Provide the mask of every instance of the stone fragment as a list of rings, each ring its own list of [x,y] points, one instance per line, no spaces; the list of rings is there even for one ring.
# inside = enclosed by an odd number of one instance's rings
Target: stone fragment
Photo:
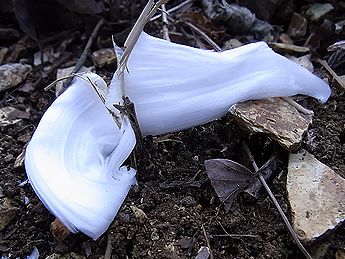
[[[205,246],[203,246],[199,249],[198,254],[195,258],[196,259],[208,259],[210,257],[211,253],[209,248]]]
[[[313,4],[308,10],[307,8],[306,14],[309,19],[314,22],[316,22],[320,20],[325,16],[331,12],[334,8],[331,3],[320,4],[322,3],[315,3],[317,4]]]
[[[62,242],[64,240],[69,236],[70,232],[68,228],[66,227],[56,218],[51,224],[51,231],[53,235],[58,241]]]
[[[287,34],[292,38],[296,38],[305,36],[307,31],[307,24],[308,26],[307,20],[306,18],[297,13],[294,13],[291,19],[287,30]]]
[[[158,241],[160,238],[157,232],[157,229],[155,228],[153,228],[153,232],[152,232],[150,237],[152,241]]]
[[[116,62],[116,58],[114,50],[110,48],[106,48],[108,49],[101,49],[94,52],[93,52],[91,56],[96,67],[102,67],[106,65],[114,64]]]
[[[300,65],[309,71],[312,72],[314,71],[314,67],[311,61],[311,55],[309,54],[299,57],[289,56],[286,57],[288,58],[296,63]]]
[[[279,40],[280,41],[283,43],[293,45],[294,43],[293,41],[288,34],[282,33],[281,35],[280,33]]]
[[[134,214],[137,219],[141,222],[143,222],[148,218],[144,211],[137,207],[138,206],[133,205],[131,206],[130,207]]]
[[[345,250],[339,249],[338,250],[335,255],[335,258],[338,259],[345,259]]]
[[[5,91],[8,89],[17,85],[24,81],[27,76],[32,69],[31,65],[16,63],[11,63],[9,64],[5,64],[0,66],[0,92]]]
[[[234,38],[235,39],[231,39],[225,42],[222,49],[223,51],[233,49],[238,47],[243,46],[243,43],[238,40]]]
[[[2,231],[10,222],[17,214],[18,208],[14,207],[11,203],[11,202],[8,198],[4,198],[0,200],[0,231]]]
[[[229,111],[241,125],[253,132],[267,134],[273,139],[277,141],[281,146],[290,151],[295,150],[299,147],[302,140],[303,133],[307,131],[310,121],[309,119],[304,117],[298,112],[296,108],[292,106],[280,98],[273,98],[269,99],[250,101],[234,104],[229,110]]]
[[[274,50],[278,52],[286,53],[291,54],[295,54],[306,53],[310,52],[310,48],[302,46],[298,46],[289,44],[281,43],[269,43],[269,46]]]
[[[0,108],[0,127],[4,127],[10,125],[16,124],[24,118],[26,119],[30,117],[30,115],[28,112],[22,111],[19,110],[9,106],[5,106],[7,107]]]
[[[302,150],[295,154],[290,154],[289,160],[287,180],[287,191],[291,209],[293,226],[297,234],[302,241],[309,243],[314,241],[326,232],[335,228],[341,224],[345,219],[345,179],[340,176],[331,169],[319,161],[312,155],[304,150]]]

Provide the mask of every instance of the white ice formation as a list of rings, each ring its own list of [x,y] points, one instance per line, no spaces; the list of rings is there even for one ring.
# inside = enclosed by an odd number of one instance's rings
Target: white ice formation
[[[144,135],[154,135],[177,131],[205,123],[225,115],[230,106],[237,102],[254,99],[301,94],[312,96],[323,102],[330,96],[330,88],[325,82],[300,66],[275,53],[263,42],[255,43],[231,50],[218,53],[198,49],[165,41],[143,33],[129,58],[128,65],[125,74],[125,93],[135,105],[141,130]],[[133,149],[136,142],[134,133],[126,116],[120,130],[117,126],[108,111],[87,80],[94,82],[101,89],[106,88],[104,81],[97,75],[89,73],[82,76],[85,80],[78,78],[47,110],[37,128],[27,149],[25,160],[25,165],[28,177],[35,191],[47,208],[65,225],[74,232],[79,230],[96,239],[107,229],[117,213],[130,188],[135,182],[135,170],[122,165]],[[118,104],[121,99],[118,77],[114,75],[106,101],[107,107],[118,113],[112,104]]]

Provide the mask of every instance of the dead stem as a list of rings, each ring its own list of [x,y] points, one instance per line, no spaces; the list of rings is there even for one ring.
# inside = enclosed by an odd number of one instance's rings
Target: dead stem
[[[168,41],[171,41],[169,35],[168,20],[167,18],[166,7],[164,3],[162,6],[162,20],[163,24],[162,26],[163,38]]]
[[[345,83],[343,81],[329,65],[326,61],[319,58],[317,58],[317,62],[319,62],[331,75],[338,83],[343,91],[345,90]]]
[[[306,115],[310,115],[313,116],[314,114],[315,113],[311,110],[307,109],[292,99],[293,98],[287,97],[281,97],[281,99],[282,99],[286,102],[290,104],[290,105],[294,107],[300,112]]]
[[[84,64],[88,54],[90,51],[92,44],[94,40],[97,36],[100,29],[104,23],[104,19],[100,19],[94,28],[83,51],[74,68],[71,74],[73,74],[77,73]],[[71,78],[64,83],[64,88],[70,84],[73,78]]]
[[[212,252],[208,236],[205,228],[203,222],[201,226],[202,228],[202,229],[206,242],[206,244],[210,251],[210,259],[213,259],[214,258]]]
[[[189,22],[185,21],[183,21],[181,22],[185,24],[189,27],[196,32],[203,38],[213,47],[215,51],[220,52],[222,50],[213,40],[197,27]]]
[[[186,5],[190,3],[192,3],[196,0],[187,0],[174,7],[168,10],[166,10],[166,14],[168,14],[168,15],[175,11],[176,11]],[[158,19],[162,16],[162,12],[161,14],[159,14],[151,18],[150,21],[154,21]]]
[[[268,194],[272,202],[273,202],[277,209],[279,213],[290,233],[294,241],[306,258],[311,259],[313,259],[312,258],[299,239],[286,216],[283,211],[280,205],[274,196],[272,192],[267,184],[254,159],[254,158],[251,153],[249,148],[245,142],[242,142],[244,148],[247,154],[256,173],[258,173],[258,176],[261,182]]]

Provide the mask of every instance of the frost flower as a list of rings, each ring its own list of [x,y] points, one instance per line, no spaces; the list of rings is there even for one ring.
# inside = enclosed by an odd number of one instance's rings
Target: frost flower
[[[130,188],[135,182],[135,170],[122,165],[134,148],[136,141],[134,132],[126,116],[120,128],[116,124],[89,82],[93,82],[106,97],[106,106],[116,114],[120,114],[113,105],[121,103],[122,96],[119,78],[115,75],[108,91],[103,80],[97,75],[90,73],[79,78],[51,105],[42,118],[28,146],[25,158],[25,165],[28,177],[36,193],[48,209],[66,226],[73,232],[80,230],[96,240],[108,228],[118,211]],[[177,131],[205,123],[225,115],[232,104],[246,100],[300,94],[313,96],[322,102],[326,101],[330,94],[329,85],[300,66],[273,52],[266,44],[261,42],[218,53],[198,49],[161,40],[142,33],[137,44],[129,57],[127,69],[124,73],[125,93],[135,105],[141,131],[145,135],[154,135]]]

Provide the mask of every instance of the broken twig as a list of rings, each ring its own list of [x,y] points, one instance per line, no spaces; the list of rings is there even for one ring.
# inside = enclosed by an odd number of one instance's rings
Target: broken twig
[[[213,40],[197,27],[189,22],[185,21],[182,21],[182,23],[183,23],[189,27],[196,32],[203,38],[212,46],[215,51],[220,52],[221,50],[221,49]]]
[[[281,99],[282,99],[294,107],[300,112],[306,115],[310,115],[313,116],[314,114],[315,113],[311,110],[307,109],[292,99],[293,98],[287,97],[281,97]]]
[[[317,60],[331,75],[338,83],[343,91],[344,89],[345,91],[345,83],[343,81],[329,65],[326,61],[319,58],[317,58]]]
[[[165,11],[166,14],[170,14],[175,11],[190,3],[192,3],[195,1],[193,0],[187,0],[178,5],[170,9]],[[151,18],[150,21],[153,21],[158,19],[162,16],[162,12],[161,14],[159,14]]]
[[[261,182],[268,194],[272,202],[273,202],[277,209],[279,213],[290,233],[294,241],[306,258],[311,259],[313,259],[312,258],[299,239],[286,216],[283,211],[280,205],[274,196],[272,192],[267,184],[254,159],[249,149],[249,148],[245,142],[243,142],[243,146],[249,158],[256,173],[258,173],[258,176]]]

